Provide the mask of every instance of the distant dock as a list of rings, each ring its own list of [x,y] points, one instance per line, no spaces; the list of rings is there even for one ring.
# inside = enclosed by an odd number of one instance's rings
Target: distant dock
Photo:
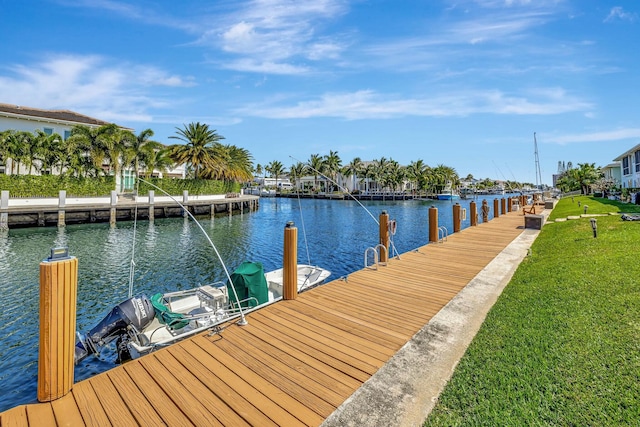
[[[51,226],[64,226],[70,224],[105,222],[115,223],[119,221],[128,221],[136,218],[147,220],[158,218],[180,217],[188,215],[176,201],[180,202],[193,215],[233,214],[257,210],[259,205],[259,197],[234,193],[219,195],[197,196],[189,195],[186,191],[183,195],[170,197],[165,196],[157,197],[151,191],[149,196],[140,197],[116,195],[114,191],[110,196],[100,197],[67,197],[65,192],[61,191],[58,198],[9,198],[8,191],[2,191],[2,197],[0,201],[0,229]]]

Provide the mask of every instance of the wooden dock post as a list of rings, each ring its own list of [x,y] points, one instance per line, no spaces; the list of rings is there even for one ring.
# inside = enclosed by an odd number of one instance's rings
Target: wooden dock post
[[[2,190],[0,194],[0,230],[8,230],[8,212],[4,211],[8,209],[9,191],[7,190]]]
[[[114,190],[111,191],[110,208],[110,226],[114,227],[116,225],[117,213],[116,207],[117,203],[117,192]]]
[[[470,212],[470,222],[471,226],[477,226],[477,218],[478,220],[477,213],[477,205],[475,201],[471,201],[469,206]]]
[[[438,209],[433,205],[429,210],[429,242],[438,242]]]
[[[506,200],[505,198],[501,198],[501,214],[504,215],[506,214]]]
[[[385,250],[379,254],[379,263],[388,263],[389,243],[389,214],[384,209],[379,216],[379,243],[385,247]]]
[[[461,208],[459,203],[455,203],[453,207],[453,232],[455,233],[460,231],[461,227]]]
[[[283,299],[288,300],[292,300],[297,298],[298,291],[297,288],[297,228],[291,220],[285,225],[284,236],[284,251],[283,274]]]
[[[499,203],[498,199],[494,199],[493,203],[494,207],[494,218],[498,218],[500,216],[499,207]]]
[[[65,214],[66,194],[66,190],[60,190],[59,192],[58,215],[58,221],[57,226],[60,227],[65,227],[66,223],[65,218]]]
[[[154,221],[155,217],[155,205],[154,207],[155,201],[155,191],[153,190],[149,190],[148,199],[149,197],[149,206],[148,215],[149,221]]]
[[[507,211],[509,214],[512,210],[512,198],[510,197],[508,198],[507,199]]]
[[[489,207],[486,199],[484,199],[482,203],[482,211],[483,223],[489,222],[488,221]]]
[[[74,356],[76,321],[77,278],[78,268],[78,260],[74,257],[69,257],[67,248],[53,248],[51,252],[51,256],[40,263],[40,327],[38,369],[38,382],[37,397],[40,402],[48,402],[59,398],[67,394],[73,386],[74,374]]]

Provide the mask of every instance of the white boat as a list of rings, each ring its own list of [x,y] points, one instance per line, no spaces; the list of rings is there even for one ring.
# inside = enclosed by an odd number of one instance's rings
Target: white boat
[[[135,296],[115,306],[108,315],[85,335],[78,334],[75,352],[76,364],[91,354],[98,354],[114,340],[118,357],[116,362],[121,363],[148,353],[205,330],[214,329],[223,323],[239,317],[241,308],[244,313],[258,309],[281,299],[283,290],[283,268],[265,273],[261,264],[245,262],[238,267],[231,276],[235,288],[235,292],[226,283],[218,282],[187,290],[153,295],[150,299],[145,295]],[[298,292],[303,291],[323,283],[331,273],[325,269],[300,263],[297,268],[297,278]]]

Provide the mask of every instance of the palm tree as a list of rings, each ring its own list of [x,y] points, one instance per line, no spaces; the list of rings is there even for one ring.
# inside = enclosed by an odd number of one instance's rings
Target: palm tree
[[[347,165],[342,169],[341,173],[352,178],[352,191],[356,189],[356,181],[360,174],[363,168],[363,164],[360,157],[356,157]]]
[[[99,176],[103,171],[102,167],[106,160],[111,157],[109,149],[112,142],[108,141],[119,128],[114,124],[109,124],[94,128],[83,125],[77,125],[72,128],[70,137],[68,141],[71,154],[78,157],[71,160],[72,167],[75,168],[81,165],[86,175],[92,172],[95,176]]]
[[[275,161],[275,160],[271,162],[264,168],[272,175],[270,176],[275,177],[276,183],[276,195],[279,187],[278,182],[278,177],[284,175],[286,172],[283,165],[280,161]]]
[[[421,185],[425,183],[425,174],[429,168],[421,158],[419,160],[411,162],[407,167],[407,176],[410,181],[412,186],[412,190],[419,189],[421,188]]]
[[[337,151],[330,150],[330,154],[324,157],[324,170],[325,172],[335,184],[337,177],[342,165],[342,162],[339,156]]]
[[[169,149],[162,149],[160,150],[151,150],[145,158],[144,161],[144,165],[145,177],[149,177],[154,171],[158,171],[159,173],[163,174],[173,167],[174,163],[169,154]]]
[[[207,166],[203,171],[203,177],[237,182],[250,181],[252,177],[252,157],[248,150],[231,145],[226,145],[218,144],[213,148],[214,156],[217,160],[213,165],[214,167]]]
[[[309,159],[307,163],[314,176],[314,188],[317,192],[318,188],[318,175],[323,174],[325,165],[323,157],[318,154],[312,154]]]
[[[594,163],[578,163],[578,168],[572,169],[569,172],[569,174],[580,187],[582,194],[589,194],[590,190],[590,186],[598,180],[602,175],[600,168],[596,167]]]
[[[36,159],[40,161],[39,169],[40,173],[47,172],[52,173],[54,165],[60,165],[63,160],[65,153],[64,144],[59,134],[53,132],[50,136],[41,130],[37,130],[35,138],[37,141],[38,150],[36,154]]]
[[[105,137],[103,144],[105,152],[105,157],[109,162],[109,169],[113,168],[113,172],[116,179],[116,186],[119,186],[118,191],[122,191],[124,188],[124,183],[122,183],[122,174],[123,166],[132,162],[133,158],[131,147],[136,139],[136,137],[131,131],[123,129],[115,129],[106,139]]]
[[[132,161],[127,164],[133,167],[135,175],[137,178],[140,168],[140,163],[146,164],[153,152],[160,150],[164,147],[162,144],[156,141],[150,139],[154,134],[153,130],[149,129],[145,129],[138,134],[131,142],[130,150],[131,160]]]
[[[193,168],[196,179],[201,178],[201,173],[204,168],[211,168],[215,170],[217,166],[212,149],[225,137],[218,135],[214,129],[209,129],[209,125],[197,122],[184,125],[183,129],[176,128],[177,136],[169,136],[173,139],[179,139],[186,143],[185,145],[172,145],[170,154],[172,158],[178,163],[186,165]]]
[[[290,169],[290,174],[294,176],[296,186],[299,190],[300,185],[300,181],[303,176],[307,173],[307,167],[304,163],[300,162],[295,163],[297,164],[291,166]]]

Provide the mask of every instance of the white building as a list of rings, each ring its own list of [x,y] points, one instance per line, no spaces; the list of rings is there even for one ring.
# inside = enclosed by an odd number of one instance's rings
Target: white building
[[[620,162],[620,180],[622,188],[636,188],[640,187],[640,143],[614,159],[614,161]]]
[[[25,131],[35,133],[38,129],[48,135],[59,134],[65,141],[71,134],[72,128],[77,125],[82,125],[95,128],[111,123],[68,110],[46,110],[34,108],[0,103],[0,132],[7,130]],[[124,170],[122,178],[116,177],[116,186],[121,190],[133,188],[135,175],[132,170]],[[165,174],[166,177],[185,179],[186,174],[184,165],[179,165]],[[0,174],[10,174],[12,159],[0,160]],[[29,173],[24,165],[20,165],[16,173],[21,174]],[[162,173],[155,171],[150,175],[162,177]],[[133,132],[133,129],[120,127]]]

